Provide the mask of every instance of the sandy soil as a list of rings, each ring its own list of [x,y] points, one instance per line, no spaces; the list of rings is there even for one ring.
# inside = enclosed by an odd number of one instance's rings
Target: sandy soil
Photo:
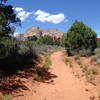
[[[27,91],[23,92],[20,96],[18,93],[19,96],[14,97],[13,100],[98,100],[96,96],[96,93],[94,89],[95,88],[94,86],[90,84],[85,82],[84,80],[80,80],[73,75],[70,68],[67,66],[66,65],[63,60],[64,56],[62,52],[56,52],[51,55],[51,57],[52,65],[50,70],[52,74],[56,75],[57,77],[53,79],[51,83],[42,83],[36,82],[34,85],[31,81],[27,80],[27,85],[29,89],[29,91]]]

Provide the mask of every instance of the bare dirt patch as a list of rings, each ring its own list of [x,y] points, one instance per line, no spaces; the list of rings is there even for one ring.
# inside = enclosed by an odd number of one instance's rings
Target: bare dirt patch
[[[27,91],[23,91],[23,96],[17,96],[12,99],[14,100],[34,100],[32,99],[37,100],[98,100],[97,96],[97,92],[96,91],[95,86],[88,83],[84,80],[82,79],[81,81],[79,78],[75,77],[76,76],[72,73],[72,69],[68,66],[67,67],[63,60],[64,58],[64,54],[61,52],[56,52],[51,55],[52,67],[51,65],[50,73],[52,73],[52,74],[57,76],[56,78],[52,79],[51,84],[46,83],[36,82],[33,84],[33,82],[28,80],[26,81],[29,81],[25,84],[28,86],[29,90]],[[78,68],[77,71],[79,71]]]

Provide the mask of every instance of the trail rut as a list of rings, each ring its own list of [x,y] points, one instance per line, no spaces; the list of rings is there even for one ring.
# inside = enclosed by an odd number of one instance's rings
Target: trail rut
[[[30,91],[25,94],[24,97],[13,98],[15,99],[13,100],[98,100],[96,99],[91,99],[91,97],[92,93],[88,91],[85,91],[86,88],[89,87],[87,88],[92,88],[92,85],[88,85],[83,81],[81,81],[72,74],[71,69],[67,66],[65,64],[63,60],[63,54],[60,50],[60,52],[56,52],[51,55],[51,59],[52,63],[51,70],[50,68],[51,73],[55,74],[57,77],[53,79],[53,84],[44,83],[40,83],[34,87],[35,86],[31,87],[30,86]]]

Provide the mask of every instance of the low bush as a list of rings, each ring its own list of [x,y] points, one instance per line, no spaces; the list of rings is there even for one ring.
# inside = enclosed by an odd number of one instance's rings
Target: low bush
[[[11,72],[11,70],[13,71],[20,68],[19,66],[18,68],[18,65],[25,64],[31,64],[33,60],[33,59],[37,59],[38,57],[38,56],[34,47],[35,46],[31,46],[26,43],[22,42],[12,38],[13,39],[9,38],[4,38],[0,40],[0,45],[2,48],[0,50],[0,70],[1,70],[5,71],[4,70],[8,72]]]
[[[72,62],[73,61],[69,58],[66,58],[65,61],[66,64],[69,64],[67,63],[71,64]]]
[[[1,39],[0,40],[0,49],[1,47],[0,52],[0,70],[1,70],[12,73],[13,71],[13,74],[16,70],[24,68],[26,66],[33,64],[33,60],[36,60],[37,59],[39,54],[42,53],[42,54],[48,52],[52,52],[57,50],[61,48],[62,47],[57,46],[45,45],[37,45],[34,41],[33,43],[30,41],[20,41],[13,38],[3,38]],[[47,63],[49,62],[50,64],[48,56],[46,59],[48,60]],[[45,66],[48,66],[48,64],[45,64]]]
[[[82,56],[87,57],[92,55],[94,53],[89,49],[81,49],[83,50],[79,50],[79,55]]]
[[[43,66],[44,66],[44,68],[48,70],[50,66],[52,63],[51,62],[50,55],[48,53],[45,57],[45,62]]]
[[[75,61],[80,60],[80,56],[78,54],[77,57],[76,55],[74,59],[77,60]]]
[[[82,66],[82,64],[81,60],[77,60],[77,64],[81,66]]]
[[[70,66],[72,68],[73,67],[72,60],[71,58],[65,58],[65,64]]]
[[[97,47],[100,48],[100,39],[97,39]]]
[[[95,53],[94,51],[95,55],[91,57],[91,61],[95,64],[100,64],[100,48],[96,48],[98,49],[95,49]]]
[[[35,47],[36,51],[40,54],[41,53],[45,53],[43,52],[47,53],[45,52],[51,52],[56,51],[62,49],[62,47],[54,45],[36,45]]]

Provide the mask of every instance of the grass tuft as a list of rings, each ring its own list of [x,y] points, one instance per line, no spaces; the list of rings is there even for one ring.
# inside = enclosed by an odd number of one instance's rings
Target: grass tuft
[[[45,67],[43,68],[49,69],[52,64],[50,57],[50,54],[46,54],[45,57],[45,62],[43,66]]]
[[[0,100],[12,100],[12,95],[11,94],[7,94],[1,99]]]
[[[66,64],[71,63],[72,63],[71,59],[69,58],[65,58],[65,62]]]

